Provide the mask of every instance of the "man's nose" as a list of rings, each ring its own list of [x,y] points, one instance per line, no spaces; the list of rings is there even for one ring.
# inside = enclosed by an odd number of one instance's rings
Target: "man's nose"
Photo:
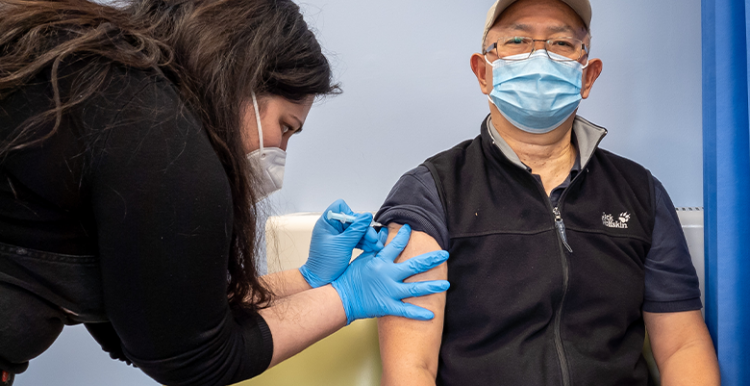
[[[545,50],[546,48],[546,41],[540,40],[536,40],[533,42],[533,46],[532,51],[534,51],[534,52],[541,49],[541,50]]]

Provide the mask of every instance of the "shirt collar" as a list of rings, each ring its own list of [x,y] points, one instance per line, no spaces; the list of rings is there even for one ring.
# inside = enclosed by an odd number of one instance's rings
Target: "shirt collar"
[[[576,141],[578,153],[572,171],[579,171],[591,158],[598,145],[607,133],[607,130],[602,127],[593,124],[580,116],[576,116],[573,125],[573,140]],[[524,164],[513,150],[497,131],[492,124],[491,116],[487,116],[486,126],[493,143],[510,162],[521,168],[531,172],[530,168]]]

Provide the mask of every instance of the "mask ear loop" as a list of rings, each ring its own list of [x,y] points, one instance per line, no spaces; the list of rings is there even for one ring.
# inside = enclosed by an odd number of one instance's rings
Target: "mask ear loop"
[[[260,153],[262,157],[265,157],[263,141],[263,134],[259,110],[257,99],[254,91],[251,91],[251,95],[254,109],[258,132],[259,135]]]

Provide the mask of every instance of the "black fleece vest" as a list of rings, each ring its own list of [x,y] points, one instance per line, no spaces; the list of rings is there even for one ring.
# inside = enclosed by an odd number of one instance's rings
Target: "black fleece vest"
[[[649,385],[648,369],[641,353],[644,340],[642,309],[644,293],[644,260],[650,248],[654,219],[653,189],[649,172],[638,164],[598,148],[561,197],[558,208],[552,208],[544,189],[530,173],[510,162],[492,142],[485,119],[480,136],[428,159],[425,163],[434,177],[445,211],[450,238],[449,280],[452,285],[447,294],[444,328],[437,381],[437,385],[597,385]],[[591,124],[581,120],[576,124]]]

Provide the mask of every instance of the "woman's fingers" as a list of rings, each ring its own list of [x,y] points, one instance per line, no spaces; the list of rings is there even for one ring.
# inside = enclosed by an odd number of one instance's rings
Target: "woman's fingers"
[[[437,280],[433,281],[429,281],[410,283],[404,283],[405,292],[409,293],[407,297],[418,297],[443,292],[447,290],[450,286],[449,282],[445,280]]]
[[[376,232],[374,228],[369,226],[366,228],[366,232],[359,242],[356,247],[366,252],[378,252],[383,249],[384,245],[384,241],[382,241],[382,237]]]
[[[327,207],[319,220],[327,224],[331,229],[337,233],[341,233],[342,232],[349,227],[349,224],[340,222],[340,221],[327,218],[329,211],[336,213],[343,213],[347,215],[352,215],[353,213],[350,208],[343,199],[338,199]]]
[[[445,262],[449,257],[449,253],[446,251],[440,250],[442,251],[435,251],[416,256],[402,263],[396,264],[399,274],[396,279],[401,281],[413,275],[427,271]]]
[[[378,234],[379,241],[382,246],[385,246],[388,236],[389,232],[387,227],[382,227]]]
[[[393,240],[378,253],[378,257],[380,257],[392,263],[401,253],[407,245],[409,241],[411,233],[411,229],[409,225],[403,225],[396,235]]]
[[[391,315],[399,316],[419,320],[430,320],[434,318],[434,313],[424,308],[420,307],[407,303],[400,302],[400,304],[396,305],[391,311]]]
[[[344,223],[345,229],[343,233],[352,236],[356,236],[358,240],[364,237],[370,226],[373,217],[371,213],[360,213],[352,215],[355,217],[354,222],[345,224]]]

